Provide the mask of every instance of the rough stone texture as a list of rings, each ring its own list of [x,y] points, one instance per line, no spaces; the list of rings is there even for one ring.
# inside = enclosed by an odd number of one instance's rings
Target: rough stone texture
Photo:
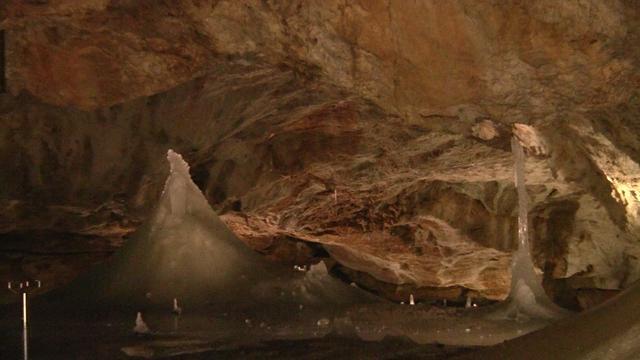
[[[325,255],[333,258],[344,276],[393,298],[402,298],[407,290],[426,297],[456,298],[466,293],[489,299],[504,299],[509,283],[508,253],[515,246],[515,198],[509,140],[513,131],[527,148],[527,168],[535,259],[553,292],[577,289],[620,289],[640,277],[640,165],[640,71],[640,7],[636,1],[414,1],[198,1],[54,0],[48,1],[11,1],[0,3],[0,27],[6,31],[8,94],[0,97],[0,224],[2,234],[37,230],[119,240],[143,222],[156,200],[165,174],[162,153],[171,146],[191,162],[194,179],[231,228],[247,243],[271,257],[292,264],[310,263]],[[462,289],[454,296],[442,295],[439,289]]]

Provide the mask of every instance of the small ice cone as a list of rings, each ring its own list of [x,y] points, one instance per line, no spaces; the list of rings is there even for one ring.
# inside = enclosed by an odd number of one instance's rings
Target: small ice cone
[[[178,306],[178,303],[176,298],[174,298],[173,301],[173,307],[172,312],[176,315],[181,315],[182,311],[182,308]]]
[[[144,321],[142,317],[141,312],[138,312],[137,315],[134,328],[133,329],[134,333],[139,334],[149,334],[150,330],[147,325]]]
[[[409,300],[409,304],[411,305],[415,305],[414,297],[413,294],[410,294]]]

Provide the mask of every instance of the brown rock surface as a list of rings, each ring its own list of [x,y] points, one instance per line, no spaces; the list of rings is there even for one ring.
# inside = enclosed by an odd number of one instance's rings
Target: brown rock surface
[[[535,259],[547,278],[571,289],[620,289],[640,277],[640,151],[640,71],[640,8],[635,1],[526,2],[428,1],[139,1],[112,0],[11,1],[0,3],[0,28],[5,30],[7,94],[0,95],[0,233],[8,235],[33,231],[95,237],[111,241],[126,237],[148,216],[166,176],[162,153],[172,147],[191,162],[193,178],[236,234],[255,249],[291,265],[311,263],[330,255],[349,274],[389,295],[399,289],[457,289],[490,299],[504,299],[509,285],[509,251],[513,249],[516,227],[512,166],[508,143],[513,130],[528,148],[527,167]]]

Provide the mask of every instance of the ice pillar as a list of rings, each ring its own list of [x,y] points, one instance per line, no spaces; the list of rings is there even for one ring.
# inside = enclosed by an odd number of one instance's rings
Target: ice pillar
[[[528,215],[529,200],[526,189],[525,172],[525,156],[523,148],[517,138],[513,137],[510,142],[514,158],[514,180],[517,191],[518,201],[518,248],[513,255],[512,266],[512,273],[509,315],[517,317],[521,315],[536,317],[554,317],[556,313],[556,308],[543,289],[540,277],[536,273],[536,269],[531,256],[529,240]]]

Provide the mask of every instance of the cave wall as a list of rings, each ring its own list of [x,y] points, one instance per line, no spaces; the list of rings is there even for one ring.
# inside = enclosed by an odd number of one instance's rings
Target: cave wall
[[[566,281],[571,288],[619,289],[638,278],[640,178],[638,132],[640,102],[639,43],[640,6],[634,1],[525,2],[429,1],[145,1],[101,0],[81,2],[54,0],[42,2],[10,1],[0,5],[0,29],[5,31],[7,94],[0,96],[1,234],[36,230],[122,239],[148,217],[164,180],[163,153],[173,147],[191,163],[193,178],[230,227],[248,244],[285,262],[314,261],[319,246],[363,282],[379,281],[393,285],[386,293],[411,291],[412,287],[439,290],[459,287],[485,298],[504,299],[509,285],[509,253],[515,244],[515,198],[509,142],[513,123],[530,124],[535,131],[521,139],[528,146],[527,175],[533,206],[531,214],[536,261],[551,279]]]

